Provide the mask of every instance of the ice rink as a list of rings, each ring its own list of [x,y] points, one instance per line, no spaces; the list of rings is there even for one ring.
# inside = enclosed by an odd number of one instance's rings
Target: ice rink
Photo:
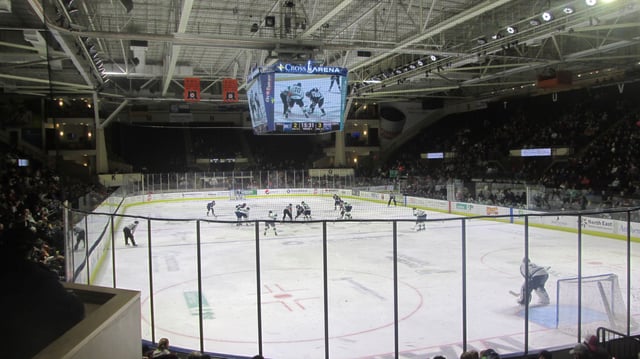
[[[347,199],[353,206],[353,221],[333,221],[338,214],[330,197],[275,197],[267,199],[216,199],[215,217],[206,215],[206,200],[192,200],[150,203],[129,207],[125,213],[141,220],[135,234],[138,247],[125,246],[121,228],[135,219],[126,217],[120,222],[115,243],[116,288],[141,290],[143,339],[152,339],[151,322],[155,323],[155,339],[168,336],[173,346],[195,349],[200,347],[198,288],[202,288],[204,350],[209,352],[251,356],[258,353],[258,278],[255,270],[259,264],[263,354],[268,358],[325,358],[324,297],[325,282],[330,358],[394,358],[394,255],[397,260],[398,349],[402,358],[459,357],[465,337],[470,349],[494,348],[500,353],[524,352],[527,330],[529,351],[558,346],[570,346],[578,340],[577,331],[557,326],[556,285],[558,279],[583,276],[617,273],[623,297],[627,289],[626,242],[619,240],[582,235],[582,252],[578,251],[578,234],[530,227],[526,237],[524,225],[477,219],[463,221],[449,219],[456,216],[430,211],[426,231],[415,231],[412,208]],[[524,309],[508,291],[519,291],[522,282],[519,267],[524,254],[525,236],[530,243],[529,256],[534,263],[549,267],[550,277],[546,286],[551,298],[550,306],[530,306],[527,329]],[[273,210],[282,216],[282,209],[289,203],[295,205],[303,199],[311,206],[313,220],[331,220],[326,222],[306,222],[299,217],[294,223],[277,223],[277,235],[271,230],[264,232],[264,223],[237,226],[233,208],[244,201],[250,208],[249,221],[266,220],[268,211]],[[105,259],[94,285],[113,286],[111,262]],[[640,279],[640,256],[637,243],[631,243],[632,279]],[[601,324],[602,316],[583,314],[583,334]],[[640,288],[632,283],[632,314],[637,322],[639,314]],[[394,219],[407,220],[397,222],[397,251],[394,251]],[[326,279],[322,276],[325,257],[328,270]],[[322,249],[326,234],[326,258]],[[201,284],[197,275],[199,266],[202,273]],[[578,255],[582,257],[582,267],[578,266]]]

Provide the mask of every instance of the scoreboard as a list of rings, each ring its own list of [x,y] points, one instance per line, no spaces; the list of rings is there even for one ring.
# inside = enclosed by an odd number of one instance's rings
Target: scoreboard
[[[278,63],[272,67],[255,72],[248,80],[249,84],[247,94],[253,129],[255,134],[308,134],[338,131],[343,130],[347,87],[347,69],[338,67],[316,66],[312,60],[305,64],[299,65]]]

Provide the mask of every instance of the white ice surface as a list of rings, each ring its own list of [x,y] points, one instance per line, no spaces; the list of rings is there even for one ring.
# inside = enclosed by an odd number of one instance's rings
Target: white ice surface
[[[141,290],[143,338],[151,339],[151,304],[148,267],[152,266],[154,338],[168,337],[174,346],[199,350],[200,327],[197,306],[197,257],[201,258],[203,305],[204,351],[250,356],[258,353],[256,250],[255,237],[259,236],[259,255],[263,353],[267,358],[325,358],[324,330],[323,223],[277,223],[278,236],[271,231],[263,235],[264,223],[235,226],[234,206],[245,201],[251,209],[249,220],[266,220],[268,209],[281,213],[286,204],[306,200],[311,206],[314,219],[336,219],[332,198],[280,198],[217,201],[215,211],[218,217],[206,216],[206,201],[185,201],[148,204],[130,207],[125,214],[142,217],[135,235],[139,247],[125,246],[119,230],[115,249],[116,287]],[[440,354],[450,358],[458,357],[463,348],[463,232],[461,221],[428,221],[426,231],[414,232],[412,209],[352,200],[354,219],[405,219],[410,221],[397,223],[398,333],[401,358],[425,358]],[[393,226],[391,221],[370,222],[339,221],[326,223],[329,353],[331,358],[394,358],[394,345]],[[500,353],[524,352],[525,323],[521,308],[509,291],[518,291],[522,283],[519,266],[524,253],[524,226],[483,220],[466,221],[466,312],[468,349],[494,348]],[[576,334],[554,327],[556,279],[577,276],[578,234],[529,228],[530,257],[534,262],[551,267],[547,288],[553,303],[546,307],[532,307],[529,313],[528,338],[529,351],[556,346],[570,346],[578,340]],[[618,273],[623,294],[626,287],[626,242],[583,235],[582,275]],[[113,286],[110,252],[94,284]],[[640,278],[640,258],[637,243],[632,243],[632,278]],[[429,218],[443,219],[453,217],[443,213],[429,212]],[[636,298],[631,309],[637,320],[640,310]],[[632,283],[635,299],[640,289]],[[198,229],[200,234],[200,254],[197,250]],[[169,221],[169,219],[195,219],[188,221]]]

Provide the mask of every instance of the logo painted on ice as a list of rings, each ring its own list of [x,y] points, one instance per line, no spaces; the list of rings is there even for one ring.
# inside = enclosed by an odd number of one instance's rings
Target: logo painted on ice
[[[265,189],[264,193],[268,195],[270,193],[269,189]]]

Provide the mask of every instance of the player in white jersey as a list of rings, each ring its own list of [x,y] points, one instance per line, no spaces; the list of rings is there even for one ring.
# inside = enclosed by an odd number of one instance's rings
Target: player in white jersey
[[[271,210],[269,210],[268,215],[269,220],[265,221],[265,229],[263,235],[267,236],[267,232],[271,227],[273,230],[275,235],[277,236],[276,223],[278,216],[278,215]]]
[[[523,258],[520,267],[520,273],[525,279],[525,280],[521,287],[520,295],[517,302],[521,305],[526,305],[531,302],[532,292],[535,291],[540,301],[539,305],[547,305],[551,302],[549,296],[545,288],[545,284],[549,277],[548,268],[542,267],[530,262],[528,258]]]
[[[342,203],[341,204],[340,215],[339,219],[344,219],[348,220],[352,219],[351,211],[352,209],[352,205],[348,202],[344,202]]]
[[[426,224],[425,224],[427,217],[427,215],[425,211],[421,209],[413,208],[413,214],[416,218],[416,222],[414,226],[414,228],[418,231],[425,230],[426,228]]]
[[[249,211],[250,209],[246,204],[246,203],[241,204],[243,205],[237,205],[236,208],[235,213],[237,220],[237,226],[241,226],[243,222],[248,220]]]
[[[301,205],[303,209],[303,215],[305,220],[310,220],[312,219],[311,214],[311,209],[309,205],[303,201],[302,200]]]
[[[301,83],[296,83],[296,84],[288,87],[285,94],[285,97],[281,94],[282,99],[286,98],[286,106],[285,118],[288,118],[288,116],[291,112],[291,109],[296,105],[301,108],[305,117],[309,117],[303,101],[304,97],[304,92],[302,88]]]

